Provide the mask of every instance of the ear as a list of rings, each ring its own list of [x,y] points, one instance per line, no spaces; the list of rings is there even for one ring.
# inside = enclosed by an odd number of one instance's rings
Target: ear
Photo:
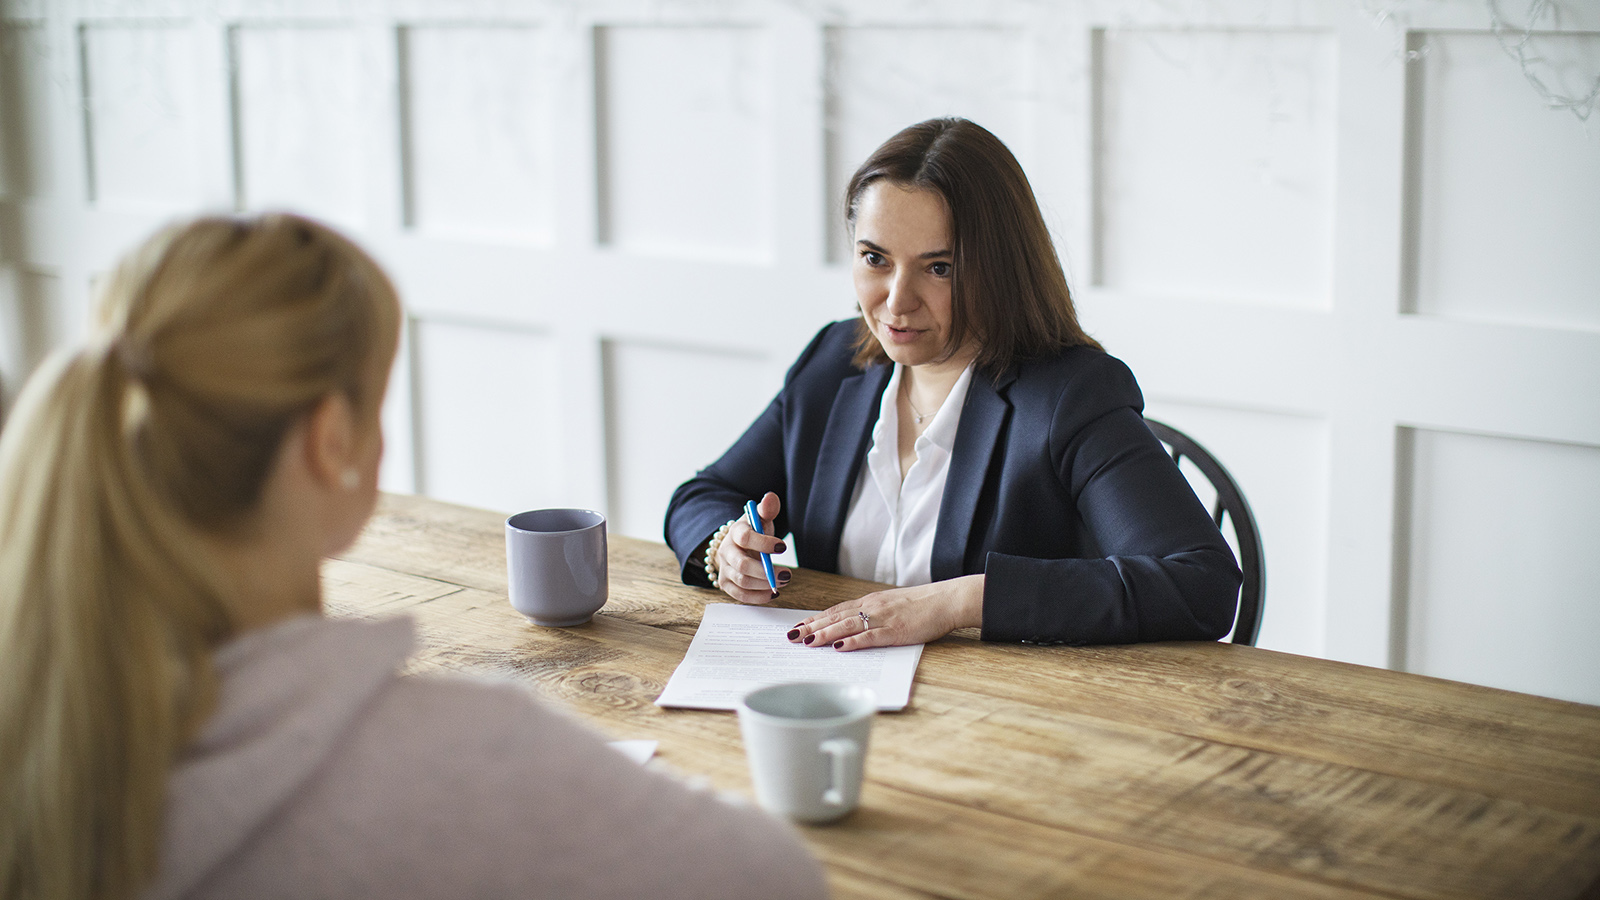
[[[355,414],[347,397],[336,391],[320,400],[305,419],[304,444],[305,461],[310,474],[320,484],[330,490],[340,490],[344,474],[354,462],[357,447]]]

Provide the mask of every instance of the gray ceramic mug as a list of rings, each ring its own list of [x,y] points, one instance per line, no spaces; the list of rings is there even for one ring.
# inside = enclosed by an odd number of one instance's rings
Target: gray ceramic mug
[[[509,597],[511,605],[537,625],[562,627],[584,624],[605,604],[608,596],[607,556],[605,517],[591,510],[557,508],[520,512],[505,520]]]

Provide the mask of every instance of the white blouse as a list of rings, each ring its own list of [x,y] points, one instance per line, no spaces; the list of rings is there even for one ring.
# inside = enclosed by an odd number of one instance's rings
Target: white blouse
[[[936,526],[953,446],[973,370],[969,363],[927,428],[914,442],[915,460],[902,481],[899,461],[897,400],[904,367],[898,363],[883,393],[870,447],[856,483],[841,535],[838,571],[852,577],[907,586],[931,583],[931,558]]]

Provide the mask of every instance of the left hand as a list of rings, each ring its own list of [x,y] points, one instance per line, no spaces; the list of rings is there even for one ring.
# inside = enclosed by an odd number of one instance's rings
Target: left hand
[[[960,577],[930,584],[874,592],[854,600],[843,602],[804,620],[788,633],[790,641],[815,647],[833,646],[840,651],[923,643],[940,638],[957,628],[982,626],[984,576],[980,574]],[[866,613],[870,624],[861,618],[862,611]]]

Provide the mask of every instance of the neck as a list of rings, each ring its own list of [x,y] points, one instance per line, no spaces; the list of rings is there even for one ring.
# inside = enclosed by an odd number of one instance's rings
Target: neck
[[[905,367],[901,376],[901,386],[902,396],[916,425],[925,426],[945,401],[971,359],[973,354],[967,354],[938,362]]]
[[[907,366],[902,374],[902,384],[907,386],[914,400],[925,396],[933,397],[940,401],[948,394],[973,358],[973,354],[968,353],[953,357],[949,359],[915,366]]]
[[[236,635],[300,615],[321,612],[320,558],[297,542],[280,538],[280,533],[269,532],[253,538],[224,542],[218,549],[216,556],[228,581],[227,594],[224,598]]]

